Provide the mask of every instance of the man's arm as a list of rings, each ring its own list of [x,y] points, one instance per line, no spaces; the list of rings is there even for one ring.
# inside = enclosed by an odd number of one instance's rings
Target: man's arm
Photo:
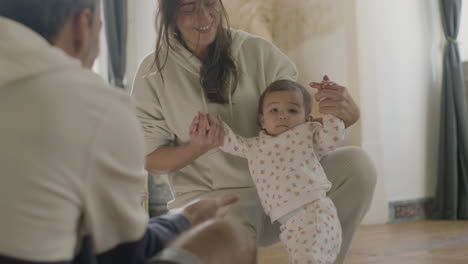
[[[151,219],[149,225],[147,215],[140,203],[141,199],[140,195],[146,183],[147,174],[144,169],[145,157],[145,146],[140,124],[135,116],[134,107],[127,96],[121,95],[120,101],[116,100],[107,110],[100,119],[88,156],[87,172],[82,187],[84,203],[82,215],[83,219],[81,228],[83,235],[82,241],[91,241],[93,253],[101,263],[125,264],[143,263],[149,258],[164,248],[168,242],[190,227],[190,223],[185,216],[175,216]]]

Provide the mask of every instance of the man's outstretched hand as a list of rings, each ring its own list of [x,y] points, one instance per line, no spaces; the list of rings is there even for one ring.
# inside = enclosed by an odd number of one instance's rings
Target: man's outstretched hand
[[[223,196],[198,200],[196,200],[183,207],[180,213],[186,217],[190,222],[194,226],[214,218],[223,218],[227,213],[231,205],[235,203],[239,200],[240,196],[234,193],[230,193]]]

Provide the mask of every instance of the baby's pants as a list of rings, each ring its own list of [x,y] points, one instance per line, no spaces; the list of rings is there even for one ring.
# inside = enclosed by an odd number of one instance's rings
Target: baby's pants
[[[289,264],[333,264],[340,251],[342,233],[340,224],[334,204],[328,197],[325,197],[303,206],[281,226],[281,230],[280,239],[286,247],[289,255]]]

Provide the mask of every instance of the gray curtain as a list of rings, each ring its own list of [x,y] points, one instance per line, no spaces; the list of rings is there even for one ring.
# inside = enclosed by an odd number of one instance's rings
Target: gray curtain
[[[441,0],[440,4],[443,27],[447,42],[444,53],[443,64],[443,77],[441,103],[440,130],[438,170],[437,188],[436,193],[433,216],[437,219],[468,219],[468,117],[463,77],[463,71],[457,41],[457,37],[459,29],[461,6],[461,0]]]
[[[108,68],[109,82],[118,87],[124,88],[124,83],[126,68],[126,59],[127,37],[127,0],[104,0],[103,3],[104,17],[109,58]]]

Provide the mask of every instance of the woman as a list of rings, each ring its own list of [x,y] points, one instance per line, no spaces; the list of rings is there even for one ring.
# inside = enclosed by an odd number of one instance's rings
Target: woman
[[[274,81],[282,79],[297,80],[296,67],[282,52],[269,42],[251,34],[230,29],[222,0],[160,0],[157,18],[158,26],[156,51],[142,62],[133,86],[132,93],[137,102],[138,116],[144,128],[147,145],[147,169],[153,173],[169,173],[169,179],[175,198],[169,205],[170,209],[179,207],[193,200],[228,192],[238,192],[242,198],[230,211],[228,217],[243,224],[258,240],[260,245],[268,245],[278,241],[279,225],[271,223],[263,211],[245,161],[221,152],[216,148],[222,144],[223,132],[220,122],[210,116],[200,115],[199,128],[207,133],[189,133],[192,118],[200,111],[218,115],[238,134],[244,137],[252,137],[258,134],[259,128],[256,122],[256,111],[262,90]],[[371,163],[363,151],[357,148],[342,148],[323,158],[320,162],[333,185],[329,195],[336,205],[343,229],[343,245],[337,263],[342,262],[347,251],[355,230],[369,207],[376,179],[375,172]],[[359,110],[345,87],[337,85],[325,88],[316,83],[310,83],[315,88],[319,88],[316,98],[320,103],[320,111],[325,114],[330,113],[342,119],[347,128],[359,119]]]

